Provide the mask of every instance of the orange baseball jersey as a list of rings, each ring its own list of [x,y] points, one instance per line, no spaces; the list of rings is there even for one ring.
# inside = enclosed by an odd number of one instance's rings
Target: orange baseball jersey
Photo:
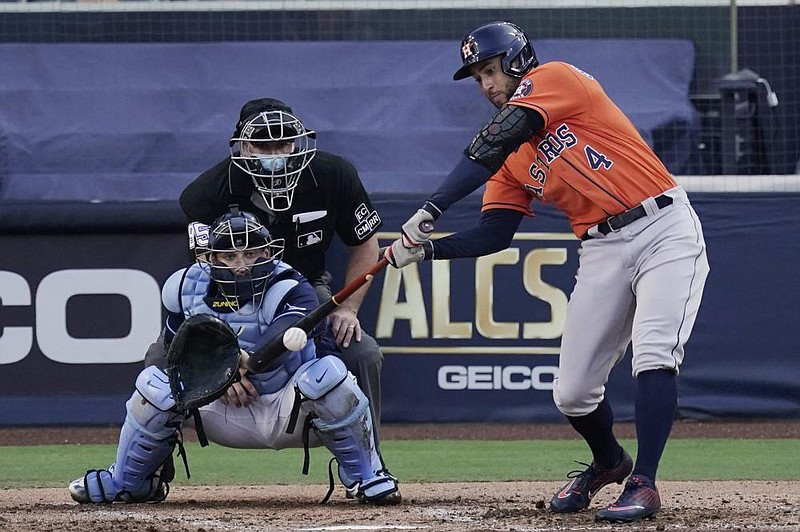
[[[567,214],[575,234],[580,237],[592,226],[610,217],[638,205],[644,200],[677,186],[673,177],[644,140],[630,121],[605,93],[601,86],[592,76],[569,64],[561,62],[549,62],[534,69],[523,79],[508,104],[528,107],[537,111],[544,119],[545,127],[508,157],[501,169],[488,181],[481,209],[506,208],[532,215],[531,203],[533,199],[553,204]]]

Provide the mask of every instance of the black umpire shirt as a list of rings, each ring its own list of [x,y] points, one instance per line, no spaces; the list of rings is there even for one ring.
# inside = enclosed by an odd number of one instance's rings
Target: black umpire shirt
[[[198,221],[209,225],[219,216],[227,212],[230,205],[237,204],[241,210],[253,213],[268,227],[273,238],[282,238],[286,241],[283,259],[314,283],[319,281],[326,271],[325,256],[335,233],[346,246],[356,246],[366,241],[382,226],[383,222],[371,202],[354,166],[344,159],[328,152],[317,151],[312,161],[301,174],[290,209],[276,213],[267,210],[249,175],[236,166],[227,158],[202,174],[185,188],[180,197],[180,205],[189,222]]]

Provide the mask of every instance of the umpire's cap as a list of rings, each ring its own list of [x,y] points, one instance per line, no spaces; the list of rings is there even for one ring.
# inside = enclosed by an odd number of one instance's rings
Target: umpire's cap
[[[286,103],[274,98],[261,98],[248,101],[241,109],[239,119],[237,123],[233,138],[239,137],[245,124],[247,124],[251,119],[264,112],[275,111],[281,111],[293,115],[293,110]]]

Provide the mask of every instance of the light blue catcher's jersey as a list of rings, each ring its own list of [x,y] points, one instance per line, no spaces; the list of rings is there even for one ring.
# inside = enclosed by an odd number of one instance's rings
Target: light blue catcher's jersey
[[[237,334],[240,347],[246,351],[252,351],[260,344],[270,325],[277,317],[292,314],[302,317],[308,309],[291,305],[291,290],[305,280],[285,263],[279,262],[270,278],[263,298],[258,308],[254,308],[252,300],[238,310],[230,311],[224,299],[213,300],[213,309],[206,300],[212,280],[210,274],[210,265],[197,263],[173,273],[164,284],[162,291],[162,301],[168,312],[181,313],[186,317],[198,314],[211,314],[227,322]],[[286,352],[266,370],[249,377],[260,394],[274,393],[284,387],[302,364],[316,357],[315,344],[310,340],[302,350],[295,352]]]

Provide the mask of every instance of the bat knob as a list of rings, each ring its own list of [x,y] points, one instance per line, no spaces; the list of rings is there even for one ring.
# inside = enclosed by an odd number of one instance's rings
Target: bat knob
[[[429,233],[433,232],[434,228],[434,224],[432,222],[428,221],[424,221],[419,224],[419,229],[424,233]]]

